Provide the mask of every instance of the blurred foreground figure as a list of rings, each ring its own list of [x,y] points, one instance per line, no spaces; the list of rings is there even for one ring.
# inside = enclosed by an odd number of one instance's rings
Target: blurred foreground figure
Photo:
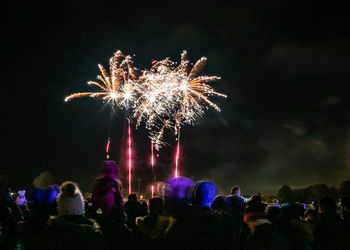
[[[346,235],[346,229],[345,222],[341,219],[337,213],[337,209],[335,201],[329,197],[325,197],[320,200],[318,204],[319,209],[320,220],[315,224],[314,229],[314,236],[313,249],[317,250],[322,249],[342,250],[349,249],[349,241],[345,237],[349,238],[349,235]]]
[[[171,225],[167,234],[167,239],[169,240],[169,244],[172,249],[179,249],[183,248],[188,249],[226,249],[229,245],[229,239],[225,238],[226,235],[224,231],[226,227],[220,215],[211,209],[211,206],[217,194],[217,189],[215,184],[209,181],[202,181],[196,183],[193,188],[191,194],[191,205],[184,204],[181,206],[176,206],[179,211],[175,211],[170,215],[173,219],[170,223]]]
[[[12,198],[10,189],[8,188],[4,188],[6,189],[0,190],[0,232],[0,249],[11,249],[15,246],[16,240],[17,231],[16,226],[17,221],[15,213],[14,213],[12,207],[13,209],[14,202]]]
[[[344,221],[345,222],[347,227],[350,227],[350,195],[349,197],[345,197],[341,199],[341,204],[342,214]],[[348,229],[349,231],[349,228]]]
[[[245,246],[245,250],[282,250],[280,249],[289,250],[296,250],[307,249],[303,248],[296,247],[292,244],[292,240],[285,236],[282,232],[279,225],[277,220],[275,220],[276,224],[271,222],[268,218],[266,212],[272,208],[265,209],[267,208],[266,204],[262,202],[260,195],[254,195],[249,199],[245,208],[244,218],[244,222],[248,225],[250,231],[250,235],[247,239]],[[271,216],[273,217],[276,219],[276,216]]]
[[[163,200],[159,197],[154,197],[150,200],[149,205],[149,214],[143,217],[141,217],[137,218],[137,227],[141,232],[146,239],[151,239],[156,240],[158,231],[157,230],[156,226],[162,219],[164,213],[163,206]]]
[[[108,249],[106,243],[97,223],[93,220],[89,219],[84,216],[84,204],[83,197],[76,183],[67,181],[60,186],[60,193],[57,199],[57,204],[58,216],[51,218],[38,241],[35,249]]]
[[[281,219],[279,225],[279,231],[285,238],[289,239],[291,245],[295,249],[311,249],[312,239],[313,241],[312,229],[311,224],[300,219],[300,216],[302,209],[299,205],[292,203],[284,203],[281,207]]]
[[[128,201],[126,202],[124,207],[126,215],[127,215],[127,222],[126,220],[127,225],[130,229],[135,230],[136,228],[136,218],[139,217],[144,216],[147,214],[147,210],[144,209],[141,203],[138,199],[136,194],[134,193],[132,193],[128,195]]]
[[[32,201],[29,207],[30,208],[30,212],[25,221],[20,227],[23,232],[23,240],[25,244],[26,250],[35,249],[35,243],[39,238],[46,224],[49,220],[50,216],[54,216],[57,215],[57,206],[56,199],[59,193],[59,189],[58,185],[52,185],[46,188],[35,188],[32,193]]]

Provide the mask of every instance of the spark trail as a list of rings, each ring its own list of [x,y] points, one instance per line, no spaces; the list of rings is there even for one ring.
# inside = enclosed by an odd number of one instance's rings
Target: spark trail
[[[137,95],[138,90],[138,86],[137,82],[139,71],[136,67],[133,66],[133,62],[131,56],[125,56],[122,52],[118,50],[110,59],[109,66],[109,72],[100,64],[98,64],[101,74],[96,77],[100,82],[94,81],[89,81],[88,84],[93,85],[99,87],[100,91],[95,92],[91,92],[77,93],[70,95],[65,98],[65,103],[72,99],[84,97],[101,98],[106,101],[110,102],[122,108],[129,108],[133,102]]]

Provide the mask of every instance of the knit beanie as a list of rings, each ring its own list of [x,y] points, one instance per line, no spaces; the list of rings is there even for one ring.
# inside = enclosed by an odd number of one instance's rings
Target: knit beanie
[[[80,215],[84,214],[84,203],[82,194],[77,184],[73,182],[69,181],[65,181],[60,187],[60,193],[57,198],[57,205],[58,215],[64,216],[69,215]]]

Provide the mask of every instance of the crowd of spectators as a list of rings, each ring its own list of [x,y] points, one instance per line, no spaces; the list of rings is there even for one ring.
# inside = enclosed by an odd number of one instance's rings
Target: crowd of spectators
[[[1,190],[0,201],[0,249],[118,249],[124,248],[133,249],[220,249],[256,250],[263,249],[269,250],[280,249],[331,249],[350,249],[346,239],[350,234],[350,197],[342,197],[340,207],[333,198],[325,197],[312,204],[297,204],[286,201],[275,203],[265,203],[259,194],[251,196],[247,201],[241,195],[239,186],[233,186],[228,195],[219,195],[216,185],[210,181],[195,182],[185,177],[172,178],[168,180],[164,194],[147,200],[140,200],[135,193],[129,194],[125,203],[122,196],[122,187],[119,177],[119,170],[114,161],[103,161],[101,175],[97,177],[90,196],[84,198],[77,183],[66,181],[59,186],[55,185],[44,188],[35,188],[31,195],[31,199],[27,201],[25,191],[19,191],[15,200],[8,188]]]

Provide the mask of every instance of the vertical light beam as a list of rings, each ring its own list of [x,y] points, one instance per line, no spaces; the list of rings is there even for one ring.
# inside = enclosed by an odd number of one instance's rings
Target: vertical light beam
[[[153,171],[154,165],[154,154],[153,147],[153,143],[151,140],[151,166]]]
[[[176,179],[179,176],[178,173],[179,155],[180,157],[180,130],[178,133],[178,138],[176,151],[175,160],[175,171],[174,175]]]
[[[153,147],[154,149],[153,144],[153,143],[151,140],[151,164],[153,175],[154,175],[154,154]],[[154,196],[154,182],[151,187],[151,198],[155,197]],[[152,177],[156,178],[154,176]]]
[[[129,194],[131,193],[131,189],[132,177],[131,173],[132,165],[132,159],[131,142],[131,133],[130,122],[128,119],[128,190]]]

